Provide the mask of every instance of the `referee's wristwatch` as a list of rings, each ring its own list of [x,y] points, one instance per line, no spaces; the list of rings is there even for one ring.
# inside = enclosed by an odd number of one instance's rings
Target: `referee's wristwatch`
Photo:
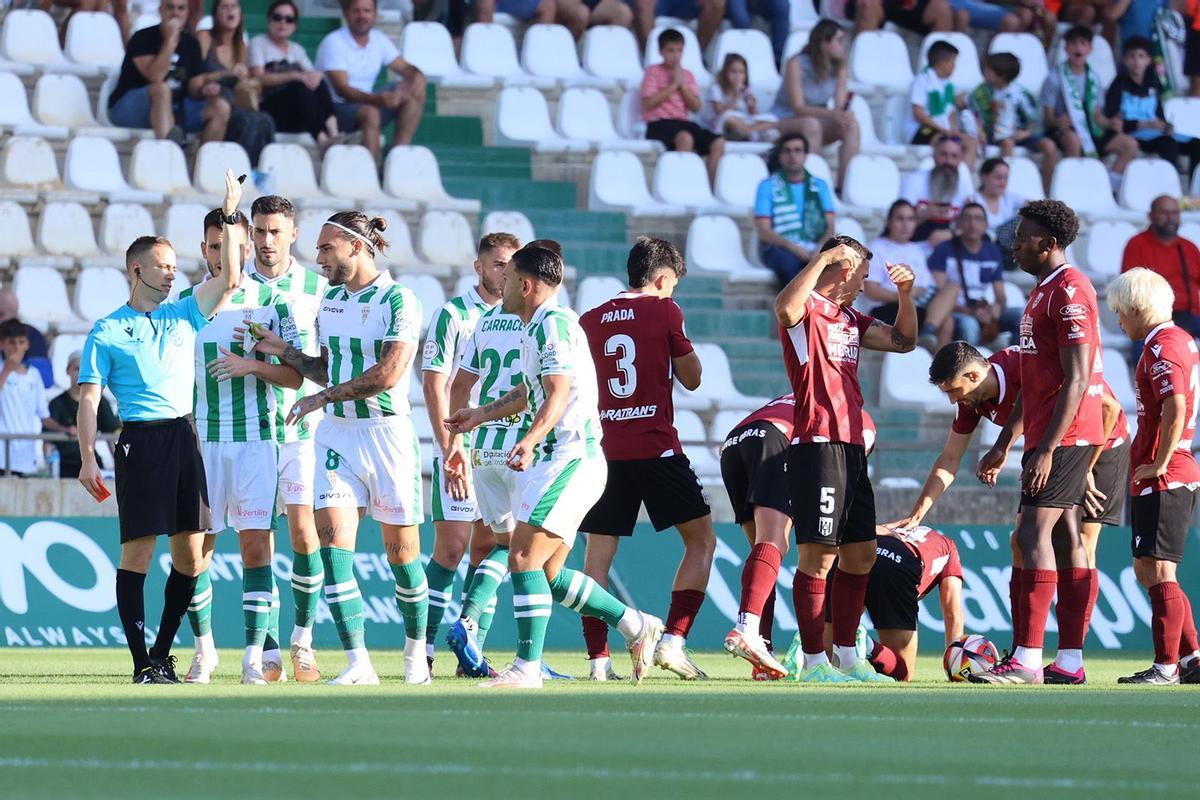
[[[234,213],[230,215],[226,215],[222,208],[221,213],[221,218],[224,224],[231,225],[238,225],[237,213],[239,212],[235,209]]]

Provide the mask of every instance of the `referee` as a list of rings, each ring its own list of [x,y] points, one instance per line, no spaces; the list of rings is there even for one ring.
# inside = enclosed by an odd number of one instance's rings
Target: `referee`
[[[80,394],[77,427],[83,463],[78,480],[99,503],[105,497],[94,452],[98,406],[104,384],[115,394],[123,426],[116,452],[116,490],[122,550],[116,578],[117,608],[134,664],[133,684],[178,684],[170,648],[193,593],[197,575],[205,568],[212,549],[204,550],[205,530],[211,525],[205,477],[192,411],[193,404],[195,335],[239,285],[245,232],[235,223],[242,185],[227,171],[223,211],[222,278],[206,281],[186,301],[166,302],[177,269],[174,248],[164,237],[138,237],[126,252],[126,266],[134,286],[128,303],[97,322],[85,341],[79,378]],[[158,535],[167,535],[173,564],[164,590],[164,606],[155,645],[147,652],[143,587]]]

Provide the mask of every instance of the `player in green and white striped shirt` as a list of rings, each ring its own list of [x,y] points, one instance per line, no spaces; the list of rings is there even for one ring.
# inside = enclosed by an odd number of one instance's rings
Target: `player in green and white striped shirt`
[[[300,386],[299,372],[248,345],[240,331],[248,322],[265,327],[287,342],[298,343],[295,322],[286,303],[269,287],[250,280],[244,273],[238,290],[220,305],[210,324],[196,335],[196,385],[194,410],[205,468],[209,502],[214,514],[210,537],[230,525],[238,531],[243,567],[243,602],[246,649],[242,666],[242,684],[264,684],[264,650],[277,650],[278,603],[271,566],[276,482],[262,477],[276,475],[277,447],[275,440],[275,385]],[[185,680],[205,684],[218,661],[211,631],[212,581],[206,569],[198,578],[189,614],[196,640],[195,656]],[[221,274],[222,212],[218,209],[205,216],[202,249],[212,280]],[[239,211],[236,223],[249,235],[248,221]],[[195,291],[187,288],[179,296],[184,299]],[[249,255],[249,245],[238,256]]]
[[[279,446],[279,499],[286,512],[293,554],[291,582],[295,614],[290,650],[294,678],[303,682],[318,681],[320,676],[312,646],[312,633],[323,583],[323,571],[312,507],[316,465],[314,431],[322,415],[320,410],[302,419],[299,425],[286,426],[283,418],[299,397],[319,392],[322,387],[307,379],[299,391],[284,387],[276,387],[276,433]],[[311,357],[321,354],[316,332],[317,309],[329,286],[323,276],[302,266],[289,254],[297,235],[295,206],[286,198],[270,195],[257,198],[251,206],[251,237],[254,247],[254,261],[247,266],[247,276],[270,287],[286,298],[296,322],[300,350]],[[269,652],[264,660],[265,666],[273,663]],[[264,673],[269,681],[272,676],[265,668]],[[314,254],[303,254],[308,258],[316,258]]]
[[[662,620],[626,606],[584,574],[563,566],[584,515],[602,494],[608,469],[601,453],[596,376],[585,335],[574,313],[555,301],[564,271],[560,256],[542,247],[526,247],[514,254],[505,275],[504,306],[515,309],[526,326],[521,342],[522,384],[494,402],[475,408],[461,409],[446,421],[450,430],[463,433],[527,409],[532,416],[529,429],[508,452],[507,466],[523,474],[520,507],[509,556],[519,643],[514,663],[481,687],[541,688],[541,657],[552,601],[617,627],[625,638],[633,660],[633,683],[639,683],[650,666],[653,649],[663,632]]]
[[[467,343],[481,315],[499,303],[507,261],[521,245],[515,237],[506,233],[489,233],[480,240],[474,268],[479,280],[475,286],[444,304],[433,319],[426,338],[422,368],[423,391],[437,449],[433,457],[431,494],[435,537],[433,552],[426,566],[430,608],[426,637],[427,656],[432,661],[438,629],[451,598],[454,576],[470,542],[473,562],[477,564],[495,547],[495,539],[488,528],[480,523],[475,494],[468,477],[445,474],[442,465],[453,439],[443,424],[452,407],[448,403],[448,389],[457,371],[462,369]],[[468,568],[467,585],[474,574],[473,566]]]
[[[314,513],[318,530],[331,532],[319,550],[325,570],[325,595],[348,658],[348,666],[331,684],[378,684],[378,679],[365,646],[362,596],[354,576],[354,555],[359,517],[368,511],[381,525],[386,554],[395,575],[397,601],[405,626],[405,682],[423,684],[430,681],[424,641],[428,607],[427,586],[421,562],[418,526],[422,521],[420,447],[410,416],[406,388],[419,337],[421,310],[414,294],[375,266],[375,252],[387,246],[382,234],[387,221],[357,212],[338,212],[325,222],[317,239],[317,261],[331,284],[319,307],[317,325],[322,355],[312,357],[268,334],[260,343],[265,352],[275,353],[305,376],[329,387],[298,400],[288,412],[286,424],[295,424],[316,410],[327,409],[315,435],[318,464],[315,486]]]

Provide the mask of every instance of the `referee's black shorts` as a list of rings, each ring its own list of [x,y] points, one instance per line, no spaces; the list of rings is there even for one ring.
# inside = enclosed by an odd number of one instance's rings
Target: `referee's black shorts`
[[[208,530],[211,526],[206,479],[194,419],[189,415],[181,418],[143,422],[124,422],[115,453],[116,495],[122,543],[145,537]]]

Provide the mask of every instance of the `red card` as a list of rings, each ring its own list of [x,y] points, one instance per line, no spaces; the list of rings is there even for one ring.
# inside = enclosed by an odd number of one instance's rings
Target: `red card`
[[[101,503],[108,498],[111,494],[100,478],[97,478],[96,485],[99,495],[100,495],[96,502]]]

